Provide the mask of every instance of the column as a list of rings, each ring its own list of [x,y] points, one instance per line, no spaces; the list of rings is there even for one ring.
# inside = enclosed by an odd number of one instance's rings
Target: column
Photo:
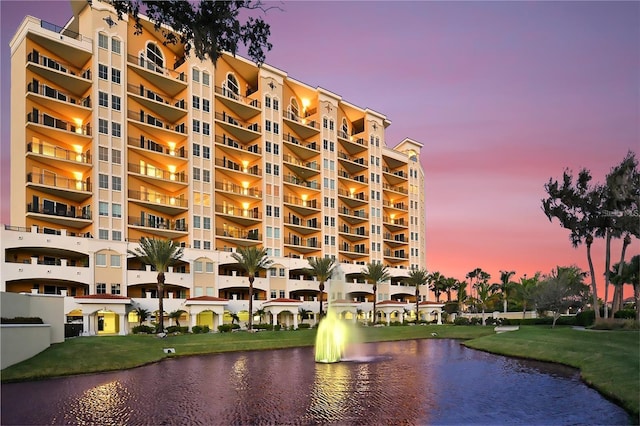
[[[298,329],[298,317],[297,313],[294,313],[293,315],[294,329]]]
[[[82,335],[87,336],[89,336],[93,334],[90,327],[90,323],[91,315],[89,314],[84,314],[83,312],[83,330]]]
[[[190,311],[189,316],[189,320],[190,328],[192,329],[193,327],[197,325],[197,314],[195,313],[191,313]]]
[[[127,317],[126,313],[124,313],[120,315],[120,328],[119,335],[126,335],[127,333],[126,325],[128,322],[126,321]]]
[[[442,318],[441,313],[442,315],[442,311],[443,310],[439,309],[437,311],[437,323],[438,325],[442,325]]]

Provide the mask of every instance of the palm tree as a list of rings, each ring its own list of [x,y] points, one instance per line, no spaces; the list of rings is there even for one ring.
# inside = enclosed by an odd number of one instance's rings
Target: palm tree
[[[406,283],[416,288],[415,292],[416,302],[416,323],[420,320],[419,309],[419,296],[420,294],[419,287],[428,283],[429,275],[426,269],[412,269],[409,273]]]
[[[436,298],[436,302],[440,303],[439,302],[440,295],[443,289],[443,285],[445,277],[436,271],[429,275],[429,280],[428,280],[430,284],[429,288],[434,294]]]
[[[269,269],[273,262],[267,256],[267,252],[266,248],[259,248],[255,246],[249,247],[239,247],[236,252],[232,253],[231,256],[248,275],[249,285],[249,313],[248,330],[252,331],[253,311],[253,285],[256,275],[263,270]]]
[[[379,284],[390,279],[392,277],[388,272],[388,268],[385,264],[384,266],[380,263],[367,263],[366,267],[362,271],[362,275],[367,281],[373,285],[373,323],[375,324],[377,319],[376,314],[377,286]]]
[[[489,284],[485,281],[479,283],[476,287],[477,291],[477,301],[480,305],[482,309],[482,326],[486,325],[485,320],[485,310],[487,302],[494,292],[495,287]]]
[[[634,296],[636,308],[636,320],[640,322],[640,255],[635,255],[630,259],[629,266],[629,281],[633,286],[634,292]]]
[[[523,319],[525,319],[526,311],[529,303],[533,303],[536,289],[540,278],[540,274],[538,271],[533,278],[526,278],[526,276],[520,279],[520,283],[517,283],[514,288],[515,288],[516,295],[522,304],[523,308]]]
[[[463,312],[463,308],[469,297],[466,290],[468,283],[465,281],[459,281],[457,287],[457,293],[458,311],[459,313]]]
[[[232,325],[236,323],[236,321],[239,325],[240,320],[239,316],[237,312],[231,312],[230,315],[232,321]]]
[[[133,250],[128,250],[128,253],[138,259],[144,264],[151,265],[157,272],[157,287],[159,312],[158,333],[164,332],[164,318],[163,303],[165,275],[169,267],[183,257],[183,248],[174,243],[172,240],[163,240],[152,238],[146,238],[142,237],[139,242],[139,246]]]
[[[307,317],[313,311],[305,309],[301,307],[299,309],[299,314],[301,319],[301,323],[304,323],[305,317]]]
[[[186,311],[181,309],[177,309],[179,310],[175,310],[168,314],[169,318],[174,320],[178,328],[180,327],[179,320],[184,313],[186,313]]]
[[[150,314],[149,310],[141,307],[137,307],[132,311],[136,313],[138,318],[139,324],[141,326],[143,322],[147,320]]]
[[[263,319],[266,314],[266,310],[263,308],[259,308],[261,309],[257,309],[255,313],[258,317],[259,315],[259,323],[261,324]]]
[[[612,317],[616,311],[622,309],[623,290],[623,286],[625,283],[623,278],[625,275],[623,269],[625,265],[625,260],[624,262],[627,247],[631,244],[631,238],[630,234],[626,234],[623,243],[620,262],[610,271],[610,278],[614,286],[615,284],[612,308]]]
[[[318,294],[319,306],[319,320],[322,318],[323,312],[322,306],[323,302],[323,294],[325,287],[325,282],[331,278],[335,268],[335,259],[328,257],[322,257],[320,258],[312,258],[308,260],[309,263],[309,267],[306,272],[316,277],[319,282],[319,290]]]
[[[500,291],[503,302],[503,312],[507,312],[509,291],[511,291],[516,283],[515,283],[510,280],[513,275],[515,275],[515,271],[500,271],[501,276],[500,277],[500,283],[498,283],[498,287]]]
[[[450,277],[449,278],[445,278],[442,285],[442,289],[447,295],[447,302],[451,302],[451,294],[453,289],[457,288],[458,282],[457,278]]]

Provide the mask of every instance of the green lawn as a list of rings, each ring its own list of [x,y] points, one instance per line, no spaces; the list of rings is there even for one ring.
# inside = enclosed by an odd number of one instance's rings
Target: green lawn
[[[547,326],[522,326],[519,331],[495,334],[492,327],[471,326],[429,325],[430,326],[360,328],[360,340],[364,342],[403,340],[422,338],[448,338],[463,339],[466,346],[498,354],[556,362],[579,368],[584,380],[606,396],[619,403],[637,419],[640,405],[640,333],[633,331],[580,331],[562,327],[553,329]],[[74,338],[53,346],[30,359],[1,371],[2,382],[23,381],[78,374],[127,369],[175,356],[194,355],[235,351],[275,349],[292,347],[311,346],[315,343],[316,330],[287,331],[248,333],[244,332],[169,336],[163,340],[150,335],[107,336]],[[176,354],[165,354],[162,348],[174,347]]]

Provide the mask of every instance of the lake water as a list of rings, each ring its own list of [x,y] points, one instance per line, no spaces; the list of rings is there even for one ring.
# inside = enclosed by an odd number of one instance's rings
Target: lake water
[[[551,364],[506,358],[468,349],[455,340],[429,339],[361,345],[357,359],[335,364],[316,364],[312,347],[265,351],[242,352],[168,359],[159,363],[125,371],[1,385],[1,425],[44,425],[51,424],[102,425],[242,425],[265,424],[290,425],[328,424],[345,425],[498,425],[511,424],[534,425],[608,425],[629,424],[630,419],[626,412],[581,382],[577,370]]]

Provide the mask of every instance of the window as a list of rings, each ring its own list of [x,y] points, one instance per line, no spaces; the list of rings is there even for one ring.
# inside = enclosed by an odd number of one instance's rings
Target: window
[[[270,295],[271,299],[276,299],[277,297],[277,295],[276,290],[271,290]],[[272,275],[275,276],[275,275],[276,274]],[[275,273],[275,270],[274,271]]]
[[[200,145],[195,143],[193,145],[193,155],[196,156],[200,156]]]
[[[195,261],[194,264],[194,271],[197,273],[199,273],[203,271],[202,262],[200,261]]]
[[[273,99],[273,109],[276,111],[280,110],[279,109],[279,100],[277,99]]]
[[[194,215],[193,220],[193,227],[196,228],[200,228],[201,221],[201,217],[197,215]]]
[[[277,274],[276,268],[270,268],[269,271],[269,275],[273,277],[275,277]],[[272,292],[274,295],[275,298],[275,290],[272,290]]]
[[[274,155],[279,155],[279,144],[275,143],[273,145],[273,151]]]
[[[109,183],[108,175],[104,174],[99,174],[99,188],[104,189],[108,189],[108,181]]]
[[[194,167],[193,170],[193,178],[195,181],[199,181],[200,179],[200,168]]]
[[[193,69],[192,72],[192,78],[193,82],[199,82],[200,78],[200,74],[199,70],[195,69]]]
[[[270,120],[266,120],[265,123],[265,131],[271,132],[271,124],[272,124]]]
[[[99,133],[104,134],[108,134],[108,121],[105,119],[99,119]]]
[[[118,295],[120,294],[121,289],[121,285],[118,283],[112,283],[111,286],[111,294]]]
[[[117,241],[121,241],[122,239],[122,235],[121,231],[112,230],[112,240]]]
[[[112,39],[111,48],[112,52],[119,54],[121,53],[121,43],[119,39],[114,38]]]
[[[211,241],[204,241],[204,247],[202,247],[206,250],[210,250],[211,248]],[[207,263],[207,272],[213,272],[213,268],[212,263]],[[209,265],[211,265],[211,270],[209,270]]]
[[[200,109],[200,97],[195,95],[193,95],[193,108],[196,109]]]
[[[225,95],[234,98],[238,99],[237,98],[239,94],[239,85],[237,80],[233,74],[229,74],[227,75],[226,86],[226,91]]]
[[[323,128],[326,128],[324,129],[328,128],[328,120],[327,118],[323,118]]]
[[[272,216],[272,206],[270,205],[266,205],[266,216]]]
[[[266,163],[265,164],[265,173],[267,174],[271,174],[272,172],[272,164],[268,162]]]
[[[273,236],[273,228],[271,226],[267,226],[266,229],[266,237],[268,238],[272,238]]]
[[[112,136],[117,137],[121,137],[121,124],[116,122],[112,122]]]
[[[194,240],[194,248],[196,249],[200,249],[201,247],[201,241],[199,240]]]
[[[280,217],[280,207],[274,206],[274,217]]]
[[[98,149],[99,157],[99,161],[108,161],[109,159],[108,153],[108,149],[109,148],[100,146]]]
[[[153,65],[155,64],[157,67],[164,68],[164,60],[162,52],[156,44],[152,43],[147,43],[146,55],[148,62],[149,60],[150,69],[154,69]]]
[[[115,191],[121,191],[122,187],[122,181],[121,177],[117,176],[112,176],[112,190]]]
[[[112,108],[115,110],[120,111],[121,109],[121,99],[119,96],[113,95],[112,96]]]
[[[202,106],[203,111],[208,112],[210,111],[210,101],[207,99],[203,99]]]
[[[112,163],[115,164],[121,164],[121,151],[116,149],[112,149]]]
[[[279,276],[281,277],[285,277],[285,270],[286,272],[285,268],[279,268]],[[281,289],[282,295],[281,297],[284,297],[284,291],[282,290]]]
[[[121,265],[121,256],[117,254],[114,254],[110,255],[110,265],[113,267],[120,267]]]
[[[106,254],[102,254],[98,253],[100,254],[96,254],[96,266],[107,266],[106,259]]]
[[[202,180],[205,182],[210,182],[210,170],[204,169],[202,171]]]
[[[203,134],[206,135],[210,135],[210,124],[208,123],[203,123]]]
[[[279,134],[279,123],[273,123],[273,133],[275,134]]]
[[[107,202],[100,201],[99,204],[99,215],[102,216],[108,216],[109,211]]]
[[[209,86],[210,82],[210,77],[209,73],[205,72],[203,72],[203,85],[208,86]]]
[[[108,94],[100,91],[99,94],[99,106],[108,107]]]
[[[108,36],[106,35],[107,34],[99,33],[98,42],[99,47],[102,48],[107,49],[108,47]]]
[[[96,283],[96,294],[106,294],[106,283]]]
[[[193,119],[193,131],[196,133],[200,133],[200,121],[195,119]]]
[[[112,216],[118,218],[120,218],[122,215],[122,208],[121,204],[115,203],[113,203],[112,206]]]
[[[104,229],[99,229],[98,234],[98,238],[101,240],[108,240],[109,234],[108,230]]]
[[[280,228],[276,227],[274,229],[274,237],[275,239],[279,239],[280,237]]]
[[[274,164],[273,169],[273,173],[275,176],[279,176],[279,165]]]
[[[271,153],[272,151],[272,143],[268,141],[266,141],[265,144],[265,150],[267,153]]]
[[[279,290],[279,297],[281,298],[285,298],[285,291],[283,290]]]
[[[267,96],[265,98],[265,107],[267,108],[271,108],[271,97]]]
[[[329,122],[329,128],[330,130],[334,130],[334,122],[335,121],[331,120]]]
[[[121,80],[121,71],[118,69],[112,68],[111,79],[113,83],[120,84]]]
[[[210,158],[210,147],[206,146],[203,146],[202,153],[203,154],[203,158],[208,159]]]

